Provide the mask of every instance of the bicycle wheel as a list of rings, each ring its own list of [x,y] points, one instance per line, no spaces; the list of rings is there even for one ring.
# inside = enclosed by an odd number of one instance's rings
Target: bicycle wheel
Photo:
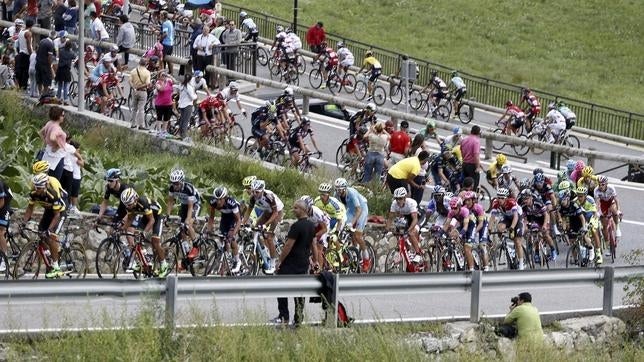
[[[125,121],[125,117],[123,112],[120,106],[115,106],[112,110],[110,116],[111,118],[123,121]]]
[[[312,69],[309,75],[309,83],[314,89],[318,89],[322,86],[323,78],[322,74],[319,69]]]
[[[257,47],[257,59],[258,63],[262,66],[266,66],[267,65],[270,58],[270,56],[268,52],[265,48],[261,47]]]
[[[399,84],[398,86],[392,86],[390,93],[390,99],[393,104],[396,105],[400,104],[402,100],[403,96],[403,91]]]
[[[368,253],[371,261],[372,262],[369,270],[369,274],[374,272],[376,268],[377,258],[377,254],[373,246],[375,242],[373,238],[370,236],[364,236],[363,239]]]
[[[493,142],[493,149],[498,151],[499,150],[503,149],[506,145],[504,142],[495,140]],[[493,131],[494,134],[502,135],[504,130],[500,128],[498,128]]]
[[[418,111],[421,107],[425,101],[425,97],[418,90],[414,89],[411,93],[409,101],[410,107],[415,110]]]
[[[340,273],[342,269],[341,261],[342,263],[342,258],[339,252],[331,248],[329,248],[324,251],[324,262],[325,264],[324,269],[330,271],[334,273]]]
[[[490,212],[492,204],[492,197],[489,191],[485,186],[481,185],[479,185],[477,202],[481,205],[486,212]]]
[[[445,122],[449,121],[450,117],[450,112],[451,112],[448,106],[444,104],[440,104],[432,113],[433,118]]]
[[[243,129],[238,122],[234,122],[229,128],[225,137],[226,139],[226,143],[236,150],[240,150],[244,144],[244,134]]]
[[[1,272],[0,273],[0,279],[9,280],[11,276],[10,269],[9,261],[6,255],[1,250],[0,253],[0,265],[4,265],[5,270]]]
[[[358,100],[364,100],[367,94],[367,85],[365,81],[359,80],[356,84],[354,92],[354,97]]]
[[[566,137],[565,144],[563,145],[573,148],[580,148],[580,141],[578,137],[574,135],[569,135]]]
[[[516,145],[512,147],[514,151],[517,155],[521,157],[526,155],[529,151],[530,149],[531,148],[525,145]],[[527,136],[524,134],[522,134],[517,137],[522,140],[527,140]]]
[[[78,93],[79,89],[77,80],[70,83],[69,92],[69,96],[71,104],[75,107],[78,107]]]
[[[359,250],[351,245],[350,247],[343,247],[340,252],[341,258],[341,273],[346,274],[354,273],[358,273],[360,269],[360,257]]]
[[[342,88],[342,81],[336,73],[335,75],[330,78],[328,84],[328,88],[331,93],[335,95],[339,94]]]
[[[406,270],[404,258],[402,257],[398,247],[394,247],[388,251],[385,261],[385,273],[404,273]]]
[[[278,59],[273,58],[275,57],[270,57],[268,61],[268,66],[271,77],[280,75],[281,70],[280,63]]]
[[[472,106],[468,103],[461,103],[458,110],[458,117],[460,121],[464,124],[468,124],[472,121],[474,113],[474,107]]]
[[[437,271],[442,272],[452,272],[457,271],[457,259],[453,250],[449,248],[441,251],[440,256],[437,260]]]
[[[46,274],[46,268],[39,255],[37,249],[38,243],[34,242],[28,242],[23,248],[14,265],[13,274],[13,279],[19,280],[20,279],[37,279],[40,274]]]
[[[249,275],[259,275],[260,263],[259,258],[256,252],[254,244],[251,242],[249,242],[244,245],[243,249],[242,258],[244,258],[247,266],[248,266],[249,272],[248,270]]]
[[[381,86],[376,84],[373,91],[373,100],[376,105],[381,106],[387,101],[387,95],[385,89]]]
[[[189,266],[189,270],[192,276],[206,276],[207,269],[210,258],[216,249],[216,241],[209,239],[199,240],[199,253],[194,259],[190,261]]]
[[[122,263],[122,246],[120,242],[109,237],[100,242],[96,252],[95,266],[98,277],[101,278],[107,277],[116,278]]]
[[[572,267],[579,266],[580,255],[579,254],[579,246],[575,243],[568,249],[566,257],[566,268],[570,268]]]
[[[545,141],[542,134],[532,134],[527,138],[530,140],[536,141],[543,142]],[[533,154],[538,155],[542,154],[545,150],[544,148],[534,147],[530,147],[530,150]]]
[[[540,263],[539,267],[542,269],[549,269],[549,262],[550,264],[549,256],[546,252],[546,244],[542,243],[540,243],[539,247]]]
[[[349,94],[352,94],[355,90],[357,82],[355,75],[349,73],[344,76],[343,77],[342,86],[345,91]]]
[[[346,153],[346,146],[348,145],[349,139],[344,139],[336,151],[335,162],[336,160],[336,165],[341,172],[345,167],[346,165],[345,161],[346,161],[345,157]]]
[[[610,251],[611,263],[614,263],[616,257],[616,253],[617,239],[615,233],[615,228],[612,220],[608,222],[610,223],[610,225],[608,229],[609,241],[609,247]],[[595,232],[599,232],[597,229]]]
[[[304,74],[306,71],[306,62],[303,56],[298,54],[297,57],[297,72],[300,74]]]
[[[63,273],[70,278],[78,278],[85,279],[88,269],[88,262],[85,249],[82,244],[74,241],[67,250],[63,249],[59,258],[59,265]]]

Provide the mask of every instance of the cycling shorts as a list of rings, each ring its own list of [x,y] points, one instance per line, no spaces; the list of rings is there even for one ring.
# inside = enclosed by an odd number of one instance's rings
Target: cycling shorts
[[[599,200],[600,211],[602,216],[608,215],[610,212],[610,208],[615,201],[614,198],[609,199],[611,200]]]
[[[467,93],[467,89],[465,88],[459,88],[461,89],[457,89],[454,94],[455,98],[456,101],[460,101],[466,94]]]
[[[538,107],[532,106],[534,107],[531,107],[529,112],[528,115],[529,118],[533,118],[540,114],[541,108],[537,106]]]
[[[516,236],[520,236],[519,237],[523,236],[523,222],[519,216],[519,219],[514,229],[515,231]],[[512,224],[513,216],[503,216],[503,219],[499,222],[506,226],[506,229],[509,229],[511,224]]]
[[[8,228],[10,223],[10,214],[11,216],[9,204],[4,206],[0,211],[0,227]]]
[[[148,221],[148,217],[154,217],[154,224],[152,230],[152,236],[160,238],[163,230],[162,226],[163,228],[162,217],[154,212],[151,216],[141,215],[140,219],[135,227],[140,230],[144,230],[146,226]],[[133,224],[134,227],[134,221]]]
[[[262,137],[266,134],[266,131],[260,127],[259,126],[257,127],[252,127],[252,135],[256,138],[258,139]]]
[[[345,59],[341,61],[340,64],[343,67],[350,67],[354,65],[354,60],[352,59]]]
[[[282,220],[283,218],[283,211],[279,211],[278,214],[279,214],[277,218],[269,225],[268,226],[268,231],[272,233],[274,233],[277,227]],[[270,212],[263,212],[258,218],[256,223],[257,225],[261,225],[265,223],[270,217],[272,213]]]
[[[229,216],[231,217],[222,217],[220,220],[219,230],[222,235],[227,236],[231,230],[233,230],[236,225],[236,221],[234,216]]]
[[[38,230],[40,231],[44,231],[49,230],[49,227],[54,217],[55,213],[52,209],[45,209],[42,215],[42,217],[39,224]],[[61,216],[61,218],[56,226],[55,225],[54,233],[59,233],[62,226],[62,223],[63,219]]]
[[[181,204],[180,207],[179,212],[180,222],[183,223],[186,221],[188,212],[188,205],[186,204]],[[201,205],[197,203],[193,203],[193,208],[192,219],[196,219],[199,214]]]
[[[328,71],[330,71],[338,65],[338,62],[336,58],[334,61],[330,60],[327,63],[325,69]]]
[[[520,118],[516,117],[513,116],[510,121],[510,126],[515,129],[522,127],[525,121],[524,118]]]
[[[369,80],[369,82],[375,82],[381,74],[381,68],[372,68],[371,73]]]
[[[357,223],[355,226],[356,231],[361,232],[363,232],[366,226],[367,221],[368,217],[368,208],[366,208],[361,210],[361,214],[358,218]],[[355,217],[354,210],[351,211],[347,210],[347,222],[350,223],[354,218]]]
[[[448,93],[446,90],[439,89],[435,92],[434,96],[437,101],[439,101],[447,97]]]

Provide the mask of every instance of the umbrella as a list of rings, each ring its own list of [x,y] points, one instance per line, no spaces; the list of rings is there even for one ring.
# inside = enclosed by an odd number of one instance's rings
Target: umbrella
[[[185,4],[185,8],[186,10],[199,9],[210,9],[214,8],[215,4],[214,0],[187,0]]]

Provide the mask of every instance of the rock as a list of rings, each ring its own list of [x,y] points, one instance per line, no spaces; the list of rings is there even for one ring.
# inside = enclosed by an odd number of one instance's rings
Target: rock
[[[428,353],[434,353],[441,352],[441,348],[442,344],[440,340],[434,337],[425,337],[421,339],[424,350]]]
[[[477,337],[477,333],[479,326],[478,324],[464,321],[460,321],[462,322],[447,323],[444,328],[446,333],[451,336],[458,338],[461,343],[465,343],[474,342]]]
[[[447,336],[440,339],[441,347],[441,351],[455,350],[456,349],[460,346],[460,343],[458,337]]]
[[[596,343],[603,343],[611,341],[614,341],[615,337],[623,334],[626,328],[625,323],[618,318],[601,315],[586,317],[569,319],[559,322],[563,330],[564,331],[573,333],[579,336],[584,335],[591,337]]]
[[[499,337],[496,344],[496,349],[499,357],[506,361],[512,361],[516,359],[516,344],[510,339],[502,337]]]
[[[555,347],[569,350],[573,349],[574,345],[574,340],[572,335],[568,332],[552,332],[545,335],[545,341],[549,342]]]

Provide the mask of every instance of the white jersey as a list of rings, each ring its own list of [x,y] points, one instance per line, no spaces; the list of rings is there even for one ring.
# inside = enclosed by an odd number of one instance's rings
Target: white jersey
[[[225,101],[226,102],[228,102],[232,100],[239,101],[239,92],[237,92],[233,95],[230,89],[230,87],[226,87],[219,92]]]
[[[565,119],[569,120],[572,119],[576,119],[576,115],[571,109],[566,106],[562,106],[558,108],[558,111],[563,115]]]
[[[595,188],[594,193],[594,197],[597,201],[598,200],[606,202],[606,201],[610,201],[617,197],[617,194],[615,188],[611,185],[607,185],[606,189],[605,191],[601,191],[598,186]]]
[[[294,50],[298,50],[302,48],[302,44],[301,40],[297,34],[293,32],[287,34],[287,37],[291,45],[291,46]]]
[[[564,117],[558,110],[554,109],[551,109],[546,116],[546,120],[548,124],[549,127],[556,129],[565,129],[566,127],[566,121]]]
[[[336,53],[338,56],[341,62],[345,62],[353,64],[355,60],[353,55],[351,51],[347,48],[345,47],[341,47],[343,48],[338,49]]]
[[[451,83],[454,84],[455,88],[459,90],[462,89],[466,89],[466,87],[465,83],[461,77],[457,76],[451,78]]]
[[[316,227],[321,224],[325,224],[328,231],[329,228],[330,230],[330,219],[327,214],[318,207],[314,205],[311,208],[311,214],[308,218],[308,220],[315,224]]]
[[[397,217],[404,216],[409,216],[414,213],[418,213],[418,207],[417,203],[414,199],[410,198],[406,198],[404,203],[401,207],[396,200],[392,201],[391,207],[390,208],[390,212],[396,214]]]
[[[249,33],[253,33],[258,31],[257,25],[255,23],[252,19],[247,17],[242,22],[241,26],[242,28],[247,30],[248,32]]]

